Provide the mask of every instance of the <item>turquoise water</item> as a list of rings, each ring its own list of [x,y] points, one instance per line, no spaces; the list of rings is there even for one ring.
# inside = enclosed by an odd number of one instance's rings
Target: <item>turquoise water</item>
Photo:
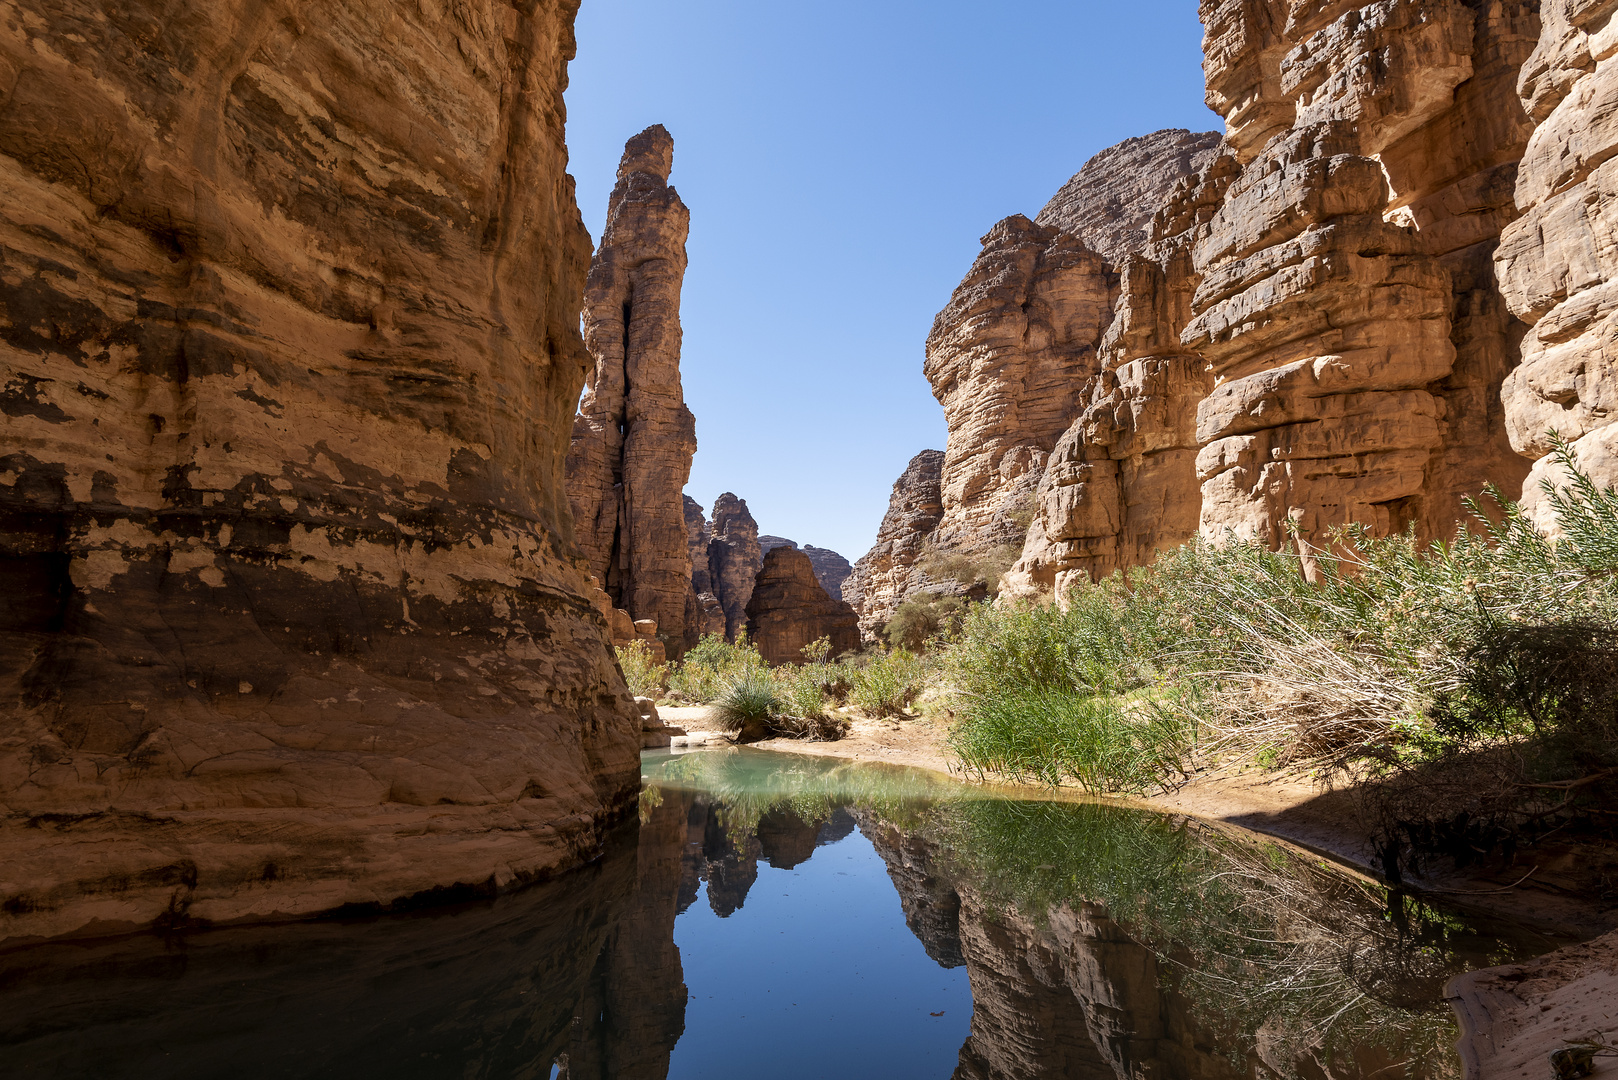
[[[0,955],[0,1077],[685,1078],[769,1077],[1146,1078],[1453,1076],[1459,1070],[1442,986],[1455,972],[1514,959],[1552,944],[1395,894],[1256,836],[1103,803],[1011,799],[914,770],[744,750],[645,755],[640,810],[594,865],[507,897],[410,915],[46,946]]]

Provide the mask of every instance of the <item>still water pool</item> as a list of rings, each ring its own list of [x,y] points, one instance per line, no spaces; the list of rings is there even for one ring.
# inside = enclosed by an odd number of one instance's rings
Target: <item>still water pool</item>
[[[43,946],[0,956],[0,1077],[131,1078],[702,1078],[1048,1078],[1435,1077],[1459,1075],[1443,984],[1456,972],[1511,960],[1554,944],[1383,890],[1325,863],[1236,830],[1104,803],[1011,799],[913,769],[729,749],[645,756],[639,814],[593,866],[500,899],[401,916]]]

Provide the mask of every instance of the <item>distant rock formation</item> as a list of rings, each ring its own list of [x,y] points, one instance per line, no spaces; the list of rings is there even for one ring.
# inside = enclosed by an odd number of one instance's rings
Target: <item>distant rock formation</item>
[[[804,663],[802,648],[823,637],[830,640],[832,657],[859,650],[860,642],[858,619],[852,607],[840,599],[832,599],[819,584],[809,557],[794,547],[777,546],[766,555],[745,611],[749,638],[769,664]]]
[[[761,551],[765,554],[777,547],[791,547],[801,551],[808,556],[814,568],[816,578],[828,595],[834,598],[841,597],[842,584],[853,570],[845,557],[833,550],[807,545],[800,546],[792,540],[772,535],[760,535],[759,540]]]
[[[4,685],[0,689],[0,942],[79,931],[300,916],[348,904],[385,905],[435,887],[506,885],[595,857],[607,826],[635,805],[637,718],[574,555],[562,472],[563,442],[588,362],[577,324],[590,249],[566,171],[563,98],[576,4],[403,4],[356,0],[293,7],[226,0],[171,0],[158,8],[75,0],[17,0],[0,41],[0,368],[0,574]]]
[[[823,588],[832,598],[840,598],[842,594],[842,586],[852,572],[852,566],[844,556],[833,550],[806,544],[801,549],[809,558],[814,568],[816,577]]]
[[[924,450],[913,458],[892,488],[888,509],[880,525],[874,546],[855,564],[842,589],[842,597],[856,609],[863,639],[874,640],[905,598],[932,583],[918,564],[943,514],[941,482],[945,453],[937,450]]]
[[[1219,150],[1222,138],[1218,132],[1193,133],[1184,129],[1166,129],[1144,136],[1131,138],[1097,153],[1057,192],[1035,219],[1037,224],[1058,229],[1083,241],[1086,245],[1116,267],[1148,245],[1150,221],[1166,203],[1180,181],[1201,173]]]
[[[696,447],[695,420],[684,402],[679,366],[682,335],[679,316],[690,213],[667,181],[672,165],[674,140],[660,124],[637,134],[627,143],[609,204],[607,224],[592,264],[585,296],[584,339],[595,362],[580,403],[567,460],[568,493],[578,541],[590,568],[617,605],[637,620],[653,620],[673,656],[695,643],[700,611],[692,585],[691,562],[683,495]]]
[[[699,504],[689,496],[682,496],[691,570],[693,612],[687,616],[687,627],[693,628],[697,638],[712,635],[724,636],[726,632],[726,621],[722,604],[716,595],[710,565],[710,545],[712,541],[712,531]]]
[[[728,492],[716,499],[710,522],[709,571],[713,592],[724,615],[726,637],[733,641],[746,624],[746,608],[763,561],[756,522],[751,515],[745,501]]]

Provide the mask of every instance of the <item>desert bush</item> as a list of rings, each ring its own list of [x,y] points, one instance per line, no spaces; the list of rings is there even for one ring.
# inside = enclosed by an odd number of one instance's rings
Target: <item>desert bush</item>
[[[776,680],[768,670],[748,667],[741,670],[728,679],[721,690],[713,699],[712,705],[721,730],[734,734],[743,742],[771,737],[773,720],[787,712],[788,705]]]
[[[755,648],[742,635],[735,644],[719,635],[705,635],[675,666],[668,678],[670,692],[681,699],[697,703],[713,702],[737,675],[745,671],[763,669],[766,664]]]
[[[965,553],[948,549],[934,548],[922,555],[918,562],[921,569],[932,579],[940,582],[953,581],[969,588],[980,584],[986,587],[989,595],[997,594],[1000,577],[1013,566],[1020,555],[1020,547],[1005,543],[981,552]]]
[[[654,662],[650,649],[644,641],[632,641],[626,646],[615,649],[619,664],[631,693],[638,697],[659,698],[664,692],[669,682],[670,668],[668,664]]]
[[[902,715],[925,687],[929,671],[928,665],[917,655],[903,649],[883,650],[877,649],[856,661],[848,664],[851,686],[848,697],[851,704],[869,715],[878,716]]]
[[[1293,536],[1281,552],[1228,535],[1215,543],[1201,538],[1159,556],[1154,564],[1069,592],[1066,608],[973,608],[941,662],[961,725],[959,748],[982,766],[1021,775],[1136,779],[1132,768],[1117,769],[1119,724],[1151,721],[1130,701],[1150,700],[1154,714],[1175,715],[1172,736],[1146,739],[1166,780],[1178,769],[1173,750],[1336,768],[1382,786],[1389,829],[1405,829],[1412,844],[1430,842],[1440,813],[1501,828],[1600,804],[1618,759],[1618,495],[1592,484],[1563,443],[1554,450],[1572,482],[1546,495],[1555,520],[1554,543],[1496,489],[1468,504],[1472,519],[1447,543],[1422,544],[1413,531],[1382,538],[1357,525],[1335,530],[1322,550]],[[1420,798],[1443,770],[1459,803]]]
[[[893,648],[920,652],[937,643],[937,639],[948,636],[957,630],[968,606],[963,597],[934,593],[920,593],[902,602],[883,628],[882,635]]]

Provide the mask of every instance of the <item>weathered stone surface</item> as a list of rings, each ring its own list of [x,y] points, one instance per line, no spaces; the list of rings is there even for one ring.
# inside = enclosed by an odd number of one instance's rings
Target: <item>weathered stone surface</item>
[[[724,616],[726,637],[733,641],[746,624],[746,608],[763,561],[756,522],[749,512],[745,501],[727,491],[716,500],[710,520],[709,571],[714,595]]]
[[[842,589],[842,597],[857,610],[862,637],[873,641],[905,597],[928,583],[925,573],[917,563],[943,514],[941,483],[945,454],[937,450],[924,450],[912,459],[893,487],[888,509],[880,525],[874,546],[855,564]]]
[[[1202,503],[1196,470],[1196,406],[1213,385],[1204,359],[1181,344],[1179,336],[1191,317],[1191,300],[1202,280],[1192,265],[1191,248],[1203,237],[1238,167],[1228,150],[1204,159],[1197,174],[1179,181],[1149,225],[1146,246],[1123,259],[1118,300],[1101,348],[1102,370],[1085,385],[1082,411],[1054,448],[1037,493],[1037,510],[1017,563],[1001,581],[1001,596],[1010,599],[1066,594],[1071,585],[1149,561],[1157,550],[1181,543],[1196,535]]]
[[[932,542],[959,552],[1022,542],[1034,494],[1049,454],[1076,414],[1083,382],[1099,369],[1098,346],[1111,317],[1114,282],[1107,263],[1078,239],[1055,228],[1038,225],[1019,215],[1000,222],[983,238],[983,251],[933,326],[927,342],[924,372],[944,410],[950,432],[941,485],[944,512]]]
[[[1207,166],[1222,143],[1218,132],[1193,133],[1184,129],[1165,129],[1148,135],[1128,139],[1096,154],[1049,201],[1035,220],[1038,225],[1055,227],[1079,239],[1115,266],[1147,246],[1150,224],[1182,179],[1195,176]]]
[[[506,884],[592,856],[605,823],[634,804],[635,715],[573,554],[562,474],[563,442],[587,360],[576,326],[589,249],[565,169],[563,92],[575,3],[400,5],[354,0],[315,5],[178,0],[163,7],[24,0],[0,29],[0,229],[3,409],[0,784],[0,939],[203,919],[294,916],[350,903],[381,903],[454,882]]]
[[[806,544],[801,549],[809,558],[814,568],[816,577],[829,596],[836,598],[841,597],[843,584],[852,572],[852,566],[844,556],[833,550]]]
[[[1462,515],[1459,499],[1491,480],[1512,491],[1524,472],[1502,439],[1497,390],[1518,360],[1517,333],[1492,284],[1487,258],[1514,212],[1503,191],[1528,134],[1527,117],[1507,93],[1537,31],[1537,3],[1475,4],[1451,0],[1386,0],[1362,6],[1204,0],[1209,103],[1226,115],[1228,141],[1245,167],[1194,249],[1194,270],[1201,278],[1181,343],[1206,361],[1219,386],[1201,404],[1197,435],[1203,534],[1237,533],[1280,544],[1289,519],[1313,542],[1331,525],[1356,520],[1382,532],[1414,525],[1422,536],[1446,535]]]
[[[858,619],[851,605],[828,595],[817,580],[809,557],[794,547],[778,546],[766,554],[746,608],[748,636],[768,664],[804,663],[802,648],[823,637],[830,639],[831,657],[858,650],[860,643]]]
[[[1551,521],[1541,490],[1541,482],[1565,479],[1549,457],[1552,430],[1571,441],[1582,467],[1606,484],[1618,476],[1618,436],[1613,426],[1618,403],[1618,264],[1614,244],[1618,229],[1618,77],[1618,26],[1613,23],[1614,4],[1600,0],[1547,0],[1543,5],[1543,33],[1520,74],[1521,102],[1537,122],[1516,176],[1515,203],[1523,216],[1506,228],[1494,260],[1501,291],[1512,313],[1531,326],[1522,344],[1523,363],[1507,379],[1503,394],[1506,424],[1512,446],[1535,462],[1524,488],[1524,501],[1542,526]]]
[[[683,494],[696,448],[695,420],[684,402],[679,367],[682,332],[679,317],[690,213],[668,182],[673,156],[673,139],[659,124],[628,140],[609,203],[607,227],[591,265],[585,296],[584,337],[595,363],[580,403],[567,460],[568,496],[574,515],[576,536],[590,567],[614,601],[637,619],[655,619],[675,655],[694,642],[699,618],[693,585]]]
[[[761,551],[765,555],[776,547],[791,547],[801,551],[809,557],[817,579],[828,595],[834,598],[841,597],[842,585],[852,571],[852,567],[842,555],[835,551],[810,545],[799,546],[796,542],[786,538],[770,535],[760,535],[758,539]]]

